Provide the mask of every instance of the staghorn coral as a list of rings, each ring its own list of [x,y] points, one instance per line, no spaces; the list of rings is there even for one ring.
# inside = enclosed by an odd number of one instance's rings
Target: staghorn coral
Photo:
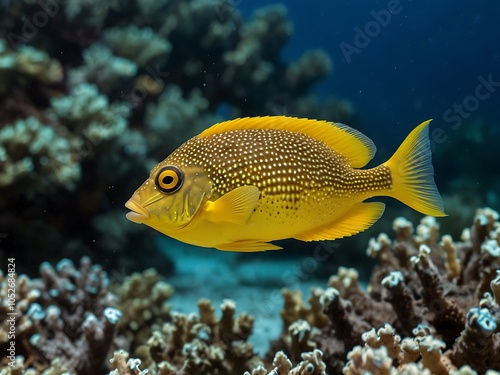
[[[494,317],[487,308],[479,308],[475,307],[470,309],[467,315],[467,320],[465,328],[455,343],[451,357],[454,363],[458,365],[473,365],[475,370],[483,372],[491,368],[500,369],[500,361],[498,343],[495,338],[494,334],[497,329],[497,323]]]
[[[292,368],[292,363],[282,351],[276,353],[272,363],[273,370],[271,372],[267,372],[265,368],[261,366],[259,366],[250,372],[246,372],[242,375],[321,375],[325,375],[325,365],[321,358],[322,356],[321,351],[317,349],[311,352],[305,352],[301,354],[302,361]]]

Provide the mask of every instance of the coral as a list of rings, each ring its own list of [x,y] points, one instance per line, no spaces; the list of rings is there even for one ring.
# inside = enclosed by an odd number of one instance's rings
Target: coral
[[[285,74],[285,85],[292,90],[296,90],[297,95],[314,82],[318,81],[330,73],[332,69],[331,62],[327,54],[321,50],[315,50],[313,51],[309,51],[305,53],[296,61],[289,66]]]
[[[75,21],[84,25],[94,27],[101,27],[105,21],[108,15],[110,10],[116,10],[118,2],[115,0],[75,0],[66,4],[64,8],[64,13],[68,21]]]
[[[69,83],[72,88],[85,83],[93,83],[98,85],[103,92],[108,92],[121,85],[125,79],[134,77],[136,75],[138,68],[134,62],[126,58],[114,56],[112,51],[106,46],[100,43],[93,44],[82,52],[84,64],[69,71]]]
[[[160,280],[160,275],[153,269],[149,269],[139,273],[135,273],[125,278],[116,289],[116,293],[120,302],[117,308],[122,312],[122,316],[117,326],[118,336],[125,336],[119,338],[122,343],[121,349],[137,348],[138,344],[144,342],[151,336],[151,331],[160,329],[162,322],[170,319],[170,306],[166,303],[173,293],[172,286]],[[124,347],[123,343],[127,343],[129,347]]]
[[[231,103],[240,102],[246,97],[244,110],[252,112],[255,107],[263,106],[269,114],[281,103],[290,103],[308,89],[315,82],[326,76],[331,70],[331,62],[325,53],[318,51],[307,52],[297,61],[281,69],[274,63],[278,58],[277,53],[284,45],[292,33],[292,25],[286,20],[286,8],[281,5],[267,7],[255,12],[253,19],[242,29],[240,39],[233,50],[225,52],[222,59],[227,66],[222,76],[222,82],[227,85],[231,84],[231,97],[227,99]],[[281,83],[277,88],[267,84],[276,78]],[[257,96],[249,95],[256,90],[261,93]],[[271,29],[273,33],[273,38],[268,37]],[[252,97],[252,101],[248,101],[248,97]]]
[[[246,372],[242,375],[321,375],[326,375],[325,370],[326,366],[322,360],[322,352],[317,349],[311,352],[305,352],[301,354],[302,361],[292,368],[292,363],[282,351],[276,353],[272,363],[273,370],[271,372],[267,372],[263,366],[259,366],[251,371],[253,372]]]
[[[319,297],[329,322],[315,327],[311,312],[302,302],[300,296],[286,298],[282,315],[284,327],[280,340],[272,345],[273,350],[284,349],[286,354],[296,358],[297,343],[303,344],[300,350],[321,349],[328,371],[335,373],[360,374],[367,372],[378,374],[421,373],[444,374],[467,372],[465,365],[470,366],[472,373],[483,373],[489,369],[500,370],[499,312],[498,297],[500,273],[498,214],[490,209],[479,209],[471,228],[463,232],[461,241],[454,241],[450,235],[440,236],[438,223],[434,219],[424,218],[414,234],[412,223],[403,218],[396,218],[393,226],[396,232],[396,239],[391,241],[385,233],[370,241],[367,253],[379,261],[366,291],[359,287],[357,272],[341,267],[336,275],[331,277],[326,290],[315,288],[312,293],[314,301]],[[297,342],[296,331],[307,341]],[[285,295],[293,295],[285,290]]]
[[[87,140],[96,147],[104,141],[116,138],[125,131],[128,123],[127,119],[130,114],[130,107],[124,103],[109,103],[108,98],[100,93],[95,85],[83,83],[74,88],[68,96],[57,98],[53,98],[51,102],[51,117],[62,123],[69,129]]]
[[[170,321],[153,330],[151,337],[137,349],[137,357],[148,372],[154,374],[203,374],[207,373],[228,374],[240,373],[254,365],[261,363],[254,354],[252,347],[247,341],[253,327],[253,318],[244,313],[235,317],[235,302],[226,299],[221,306],[222,315],[219,319],[215,315],[214,308],[208,300],[203,299],[198,302],[199,316],[192,314],[186,315],[178,313],[172,313]]]
[[[41,369],[57,365],[53,360],[58,360],[58,366],[72,372],[80,374],[92,374],[100,369],[113,340],[115,327],[122,313],[114,307],[117,303],[116,297],[107,290],[108,284],[107,276],[100,266],[92,265],[90,258],[82,258],[78,270],[68,259],[63,259],[54,267],[47,263],[40,265],[40,279],[32,279],[22,275],[15,279],[16,298],[15,311],[16,328],[14,341],[7,340],[8,324],[7,313],[9,305],[3,299],[1,307],[3,309],[0,335],[2,339],[0,345],[4,353],[13,342],[16,356],[23,356],[32,366]],[[7,281],[1,276],[2,296],[6,295]]]
[[[136,4],[143,19],[147,20],[152,18],[153,16],[157,15],[161,8],[165,6],[168,2],[170,0],[136,0]]]
[[[112,369],[109,375],[132,375],[130,374],[144,375],[148,373],[148,370],[140,370],[141,362],[139,359],[129,358],[129,354],[122,350],[115,352],[113,356],[109,361]]]
[[[134,61],[140,67],[158,61],[165,62],[172,48],[170,43],[158,35],[149,27],[141,29],[134,25],[123,28],[116,27],[105,30],[103,37],[105,42],[112,50],[116,54],[129,60]]]
[[[214,116],[204,115],[204,111],[208,108],[208,101],[204,98],[199,90],[193,90],[186,99],[183,97],[181,88],[177,86],[168,86],[160,96],[157,103],[149,103],[146,109],[145,124],[146,128],[151,131],[148,140],[148,144],[151,150],[161,149],[165,149],[165,138],[174,144],[180,144],[187,134],[194,135],[216,121]]]
[[[0,189],[9,186],[17,186],[28,184],[33,187],[27,193],[31,196],[52,191],[56,186],[63,186],[68,189],[74,189],[75,183],[79,180],[81,172],[80,166],[73,158],[73,150],[66,137],[56,133],[51,126],[41,123],[35,116],[22,120],[18,120],[14,124],[5,126],[0,132],[0,164],[1,168],[0,175]]]
[[[0,132],[0,163],[3,167],[0,176],[0,186],[16,192],[14,187],[29,184],[31,188],[26,191],[27,197],[33,197],[41,193],[48,193],[60,185],[69,190],[74,189],[81,176],[80,160],[89,155],[103,142],[124,134],[130,110],[128,106],[122,103],[109,104],[107,97],[100,94],[95,86],[86,84],[76,86],[69,96],[51,99],[51,106],[46,113],[17,120],[14,124],[5,126]],[[54,125],[64,123],[64,127]],[[43,123],[38,117],[44,118]]]
[[[19,85],[25,85],[30,80],[34,80],[46,84],[53,84],[61,81],[63,77],[63,69],[59,61],[50,57],[47,53],[30,46],[22,45],[15,51],[8,48],[6,40],[0,38],[0,94],[7,94],[10,89]]]
[[[467,315],[467,320],[465,328],[455,343],[451,357],[454,363],[458,365],[471,365],[476,371],[484,372],[491,368],[500,369],[500,358],[498,355],[500,351],[498,340],[496,340],[494,334],[497,329],[497,323],[494,317],[487,308],[479,308],[475,307],[470,309]]]

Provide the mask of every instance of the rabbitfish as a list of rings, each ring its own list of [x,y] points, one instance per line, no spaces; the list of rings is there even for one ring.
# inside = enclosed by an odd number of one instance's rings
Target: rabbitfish
[[[444,216],[442,200],[434,182],[428,128],[430,120],[422,123],[413,130],[387,162],[370,169],[361,169],[373,158],[376,148],[372,141],[360,132],[342,124],[308,119],[275,116],[267,117],[241,118],[216,124],[183,144],[164,160],[153,168],[148,178],[136,191],[126,204],[129,220],[149,226],[166,235],[187,243],[205,247],[244,252],[281,249],[269,241],[291,238],[306,241],[331,240],[356,234],[368,228],[380,218],[385,206],[381,202],[362,202],[373,196],[387,196],[395,198],[425,215]]]

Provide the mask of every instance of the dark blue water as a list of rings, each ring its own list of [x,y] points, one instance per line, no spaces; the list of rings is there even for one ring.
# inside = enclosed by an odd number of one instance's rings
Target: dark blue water
[[[287,58],[297,58],[305,49],[320,48],[328,52],[334,62],[334,70],[330,77],[317,86],[317,91],[323,96],[332,95],[351,100],[369,136],[379,145],[395,146],[414,125],[428,118],[434,118],[433,127],[443,127],[446,133],[452,133],[457,126],[457,116],[469,125],[481,120],[499,127],[500,83],[478,93],[484,96],[475,101],[477,87],[483,82],[480,77],[495,82],[500,82],[500,31],[497,25],[500,14],[500,3],[493,1],[376,1],[359,0],[355,1],[309,1],[305,7],[303,1],[287,1],[286,5],[295,30],[285,52]],[[237,6],[248,17],[255,8],[273,3],[265,0],[242,0]],[[466,106],[461,113],[454,104]],[[393,134],[395,139],[386,139]]]

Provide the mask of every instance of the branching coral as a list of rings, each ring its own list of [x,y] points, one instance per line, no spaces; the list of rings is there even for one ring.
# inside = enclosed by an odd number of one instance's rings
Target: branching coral
[[[272,365],[273,369],[271,372],[267,372],[263,366],[259,366],[250,372],[245,372],[244,375],[325,375],[325,365],[321,358],[322,356],[321,351],[317,349],[311,352],[305,352],[301,354],[302,361],[292,368],[292,363],[282,351],[275,354]]]
[[[64,13],[67,20],[77,22],[90,27],[100,27],[105,21],[110,10],[115,10],[118,8],[116,0],[75,0],[66,4],[64,8]]]
[[[147,340],[153,329],[160,329],[162,322],[170,319],[170,306],[166,303],[173,293],[172,286],[162,281],[159,274],[153,269],[149,269],[141,273],[135,273],[124,279],[117,289],[117,295],[120,302],[117,306],[123,314],[117,327],[119,340],[122,344],[121,348],[129,350],[136,347],[141,343]]]
[[[222,315],[220,319],[215,316],[214,308],[208,300],[200,300],[198,304],[199,310],[199,317],[193,314],[187,315],[176,313],[172,313],[172,321],[166,323],[160,328],[154,330],[146,345],[139,346],[137,354],[144,366],[153,374],[159,373],[167,375],[199,375],[208,373],[227,374],[241,373],[245,370],[261,362],[254,355],[252,347],[247,341],[253,327],[253,318],[244,313],[235,317],[235,303],[226,299],[221,306]]]

